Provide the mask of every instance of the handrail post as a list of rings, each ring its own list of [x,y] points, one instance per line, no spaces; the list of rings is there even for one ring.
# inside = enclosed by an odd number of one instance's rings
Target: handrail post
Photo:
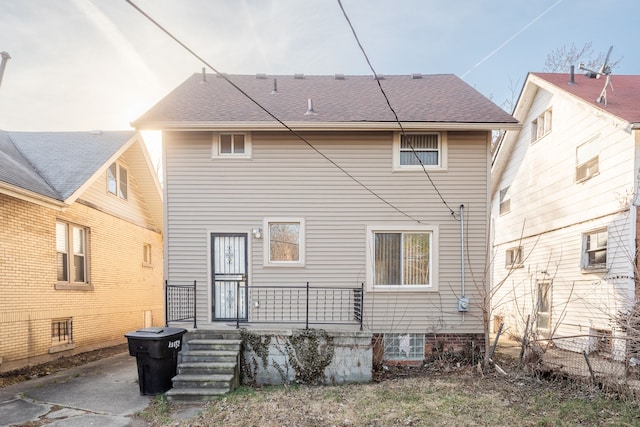
[[[166,279],[164,282],[164,289],[165,309],[165,327],[168,327],[169,316],[168,311],[169,313],[168,298],[168,282]]]
[[[236,329],[239,329],[239,325],[240,305],[240,281],[236,281]]]
[[[193,289],[193,307],[194,325],[194,329],[197,329],[197,305],[196,296],[197,284],[196,280],[194,280]]]
[[[306,282],[306,322],[305,329],[308,330],[309,328],[309,282]]]
[[[364,299],[364,284],[362,281],[361,285],[360,300],[360,331],[363,331],[363,327]]]

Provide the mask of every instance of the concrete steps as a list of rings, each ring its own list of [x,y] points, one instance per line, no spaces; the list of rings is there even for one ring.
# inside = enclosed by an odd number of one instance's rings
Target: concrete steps
[[[169,401],[182,402],[206,401],[215,399],[237,388],[240,381],[240,361],[241,340],[237,337],[222,337],[212,331],[197,331],[185,335],[182,349],[178,356],[177,375],[172,379],[173,387],[166,394]]]

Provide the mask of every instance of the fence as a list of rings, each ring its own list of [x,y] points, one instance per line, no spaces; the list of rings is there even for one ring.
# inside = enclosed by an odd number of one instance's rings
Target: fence
[[[165,324],[167,325],[172,321],[188,321],[192,320],[194,329],[197,329],[196,302],[196,280],[191,284],[170,284],[165,280]]]

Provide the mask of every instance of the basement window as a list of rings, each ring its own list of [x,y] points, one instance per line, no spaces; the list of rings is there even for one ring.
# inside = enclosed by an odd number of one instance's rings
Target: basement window
[[[424,338],[424,334],[407,333],[403,334],[393,333],[388,334],[384,334],[384,359],[396,361],[405,360],[424,360],[424,349],[425,345]]]
[[[49,353],[55,353],[71,349],[75,347],[73,343],[73,323],[72,318],[61,318],[57,319],[52,319],[51,324],[51,346],[49,349]]]

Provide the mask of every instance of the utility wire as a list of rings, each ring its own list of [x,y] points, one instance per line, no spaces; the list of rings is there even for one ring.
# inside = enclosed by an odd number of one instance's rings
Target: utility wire
[[[421,221],[400,209],[375,192],[318,149],[305,138],[281,120],[227,77],[224,73],[219,72],[219,71],[160,24],[139,7],[130,0],[124,0],[128,3],[141,14],[167,35],[202,63],[208,67],[227,82],[272,118],[325,159],[345,174],[349,178],[355,182],[375,197],[399,213],[414,221],[421,223]]]
[[[378,75],[369,59],[367,54],[359,39],[354,27],[351,22],[342,4],[341,0],[337,0],[338,3],[357,43],[364,56],[367,63],[373,74],[379,88],[389,108],[393,114],[396,121],[400,128],[401,134],[401,141],[406,141],[409,145],[414,155],[418,161],[434,189],[443,203],[450,212],[453,217],[456,218],[456,214],[446,201],[430,176],[422,160],[418,155],[411,142],[407,136],[403,126],[395,110],[392,106],[388,97],[382,86]]]

